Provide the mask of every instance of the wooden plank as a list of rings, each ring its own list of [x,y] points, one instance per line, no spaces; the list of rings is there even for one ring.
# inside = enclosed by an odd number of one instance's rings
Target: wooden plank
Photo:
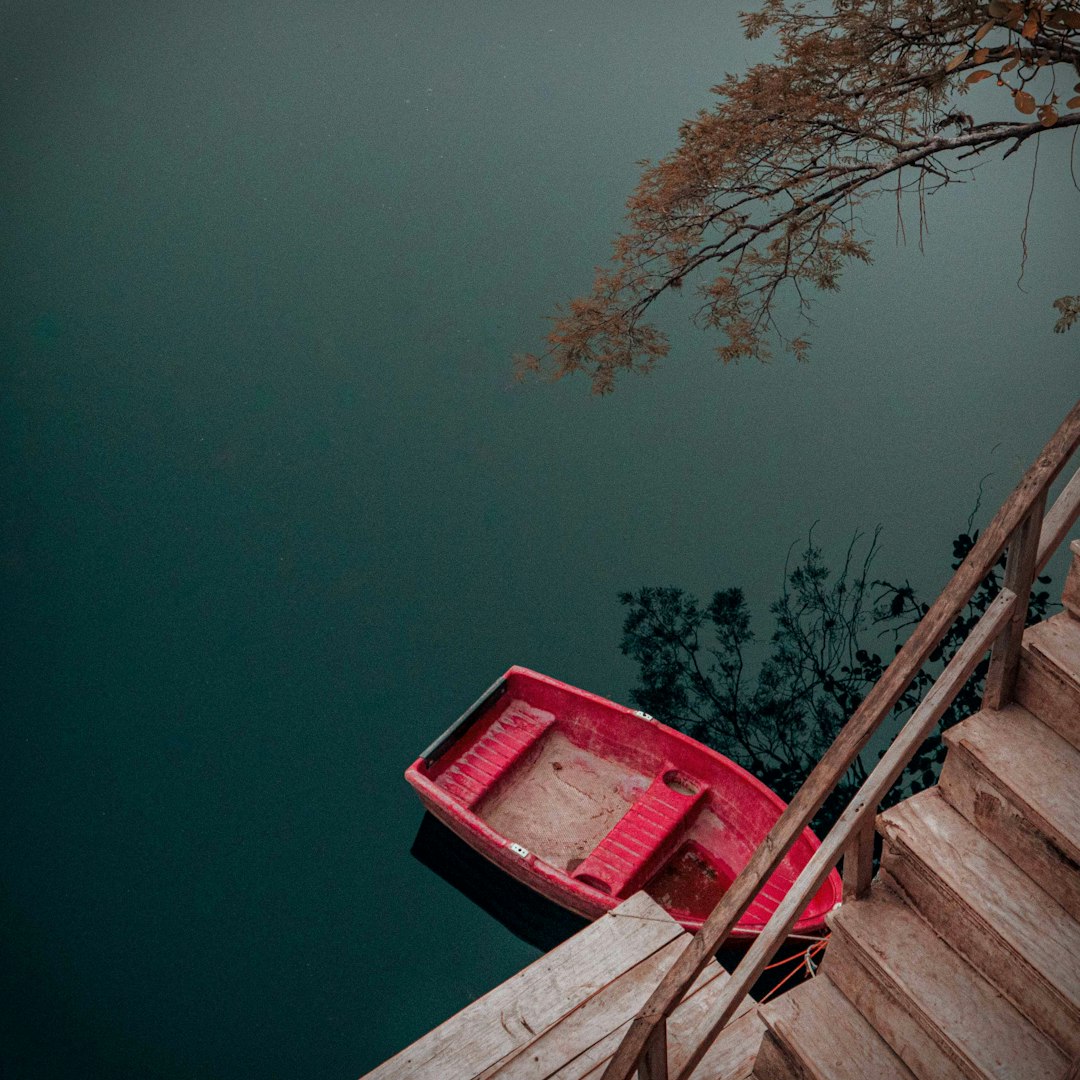
[[[1058,1080],[1068,1059],[1055,1045],[939,937],[930,926],[895,895],[877,885],[867,900],[840,908],[831,918],[832,937],[821,969],[856,1006],[915,1074],[950,1080],[983,1080],[987,1077],[1024,1077],[1030,1080]]]
[[[598,992],[585,999],[545,1031],[481,1074],[479,1080],[534,1080],[556,1074],[564,1065],[578,1058],[630,1020],[647,998],[652,989],[677,957],[688,935],[683,933],[652,954],[618,975]]]
[[[893,882],[936,932],[1014,1002],[1021,1012],[1065,1050],[1080,1053],[1080,925],[1004,853],[947,803],[936,787],[897,804],[878,819],[879,830],[886,839],[881,874],[888,885]]]
[[[1064,540],[1080,515],[1080,469],[1078,467],[1045,515],[1040,539],[1037,569],[1039,573],[1043,571],[1053,554]],[[1074,540],[1074,552],[1078,549]]]
[[[1010,539],[1003,587],[1014,592],[1018,598],[1010,618],[994,644],[983,693],[983,707],[997,709],[1012,700],[1032,586],[1036,573],[1036,564],[1046,495],[1044,490],[1035,500],[1028,515]]]
[[[1080,445],[1080,401],[1076,402],[1035,462],[983,532],[950,581],[804,783],[674,967],[646,1005],[605,1074],[604,1080],[628,1080],[656,1025],[669,1014],[703,966],[716,951],[777,866],[905,690],[1000,555],[1010,537]]]
[[[625,971],[686,933],[645,893],[639,893],[475,1002],[368,1074],[369,1080],[434,1080],[474,1076],[524,1045]]]
[[[754,1071],[757,1057],[766,1028],[756,1008],[737,1017],[711,1042],[705,1055],[693,1073],[692,1080],[749,1080]],[[677,1071],[683,1063],[673,1059],[671,1071]],[[697,1046],[699,1041],[686,1040],[685,1046]]]
[[[755,1003],[747,1000],[733,1021],[710,1046],[709,1050],[693,1075],[695,1080],[747,1080],[751,1075],[764,1028]],[[720,988],[728,977],[722,971],[719,977],[707,981],[684,1000],[668,1020],[669,1073],[677,1073],[684,1067],[688,1051],[698,1045],[701,1032],[706,1029]],[[602,1042],[552,1076],[549,1080],[600,1080],[601,1073],[616,1051],[629,1026],[628,1021]]]
[[[578,1080],[602,1067],[614,1053],[633,1016],[689,938],[688,933],[683,935],[620,976],[527,1044],[523,1044],[515,1053],[481,1074],[479,1080],[544,1080],[557,1077],[561,1080]],[[702,1027],[707,1023],[723,984],[730,977],[718,964],[712,963],[705,970],[669,1019],[668,1053],[672,1067],[680,1066],[685,1057],[685,1045],[696,1045]],[[746,1001],[744,1012],[753,1009],[753,1002]]]

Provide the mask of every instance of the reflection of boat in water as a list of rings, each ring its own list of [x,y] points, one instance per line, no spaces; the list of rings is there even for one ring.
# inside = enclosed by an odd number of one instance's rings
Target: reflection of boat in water
[[[781,800],[763,784],[724,756],[640,713],[520,667],[513,667],[405,772],[427,809],[476,851],[502,871],[572,914],[593,920],[642,888],[687,929],[696,931],[784,808]],[[807,829],[732,931],[733,940],[754,938],[819,843]],[[794,927],[795,934],[821,931],[825,915],[842,899],[836,872],[829,876]]]
[[[589,920],[562,907],[506,873],[466,843],[429,813],[424,813],[410,853],[422,864],[495,919],[517,937],[543,952],[549,951],[588,925]]]

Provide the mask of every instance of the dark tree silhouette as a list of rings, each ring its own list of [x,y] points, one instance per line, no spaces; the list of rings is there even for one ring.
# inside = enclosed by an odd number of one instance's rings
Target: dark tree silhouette
[[[879,535],[869,538],[854,537],[836,573],[830,571],[812,535],[797,564],[787,569],[781,594],[770,608],[774,623],[767,653],[753,677],[747,670],[747,650],[754,638],[749,608],[739,587],[718,590],[706,606],[680,588],[649,586],[618,597],[627,608],[620,650],[639,665],[639,682],[630,695],[635,704],[658,719],[722,751],[789,800],[886,667],[901,634],[928,610],[908,581],[898,584],[870,578]],[[892,723],[897,726],[915,707],[941,667],[948,662],[1000,588],[1003,559],[985,580],[895,709]],[[921,747],[897,783],[886,805],[934,782],[945,749],[936,731]],[[815,827],[827,828],[868,774],[864,751],[816,819]],[[939,730],[978,710],[987,663],[984,659],[943,718]],[[1028,622],[1045,618],[1051,594],[1044,589],[1033,593]],[[969,527],[953,542],[954,570],[976,541]]]

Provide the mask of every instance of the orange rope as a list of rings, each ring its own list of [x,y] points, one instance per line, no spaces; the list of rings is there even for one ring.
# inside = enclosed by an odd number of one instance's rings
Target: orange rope
[[[823,938],[813,938],[813,944],[803,953],[794,954],[772,963],[766,966],[763,971],[771,970],[794,961],[802,961],[807,953],[813,950],[819,950],[828,940],[829,935]]]
[[[773,967],[797,959],[806,963],[809,971],[809,961],[812,956],[816,955],[824,950],[828,941],[828,936],[811,946],[802,954],[791,957],[769,966]],[[779,992],[781,988],[799,972],[801,964],[792,969],[781,981],[760,999],[759,1003],[765,1002]]]

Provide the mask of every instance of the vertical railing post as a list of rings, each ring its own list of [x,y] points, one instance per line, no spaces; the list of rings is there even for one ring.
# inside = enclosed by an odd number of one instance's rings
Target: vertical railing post
[[[652,1034],[643,1051],[638,1066],[638,1074],[639,1080],[668,1080],[667,1018],[661,1021]]]
[[[866,896],[870,890],[873,874],[873,861],[875,830],[875,816],[873,812],[867,812],[863,820],[858,826],[844,852],[842,874],[844,902],[860,899]]]
[[[993,647],[982,702],[984,708],[995,710],[1001,709],[1011,701],[1019,665],[1023,632],[1025,627],[1032,586],[1036,575],[1039,542],[1046,500],[1045,489],[1034,501],[1028,514],[1012,533],[1008,545],[1003,587],[1013,590],[1017,597],[1011,618]]]

